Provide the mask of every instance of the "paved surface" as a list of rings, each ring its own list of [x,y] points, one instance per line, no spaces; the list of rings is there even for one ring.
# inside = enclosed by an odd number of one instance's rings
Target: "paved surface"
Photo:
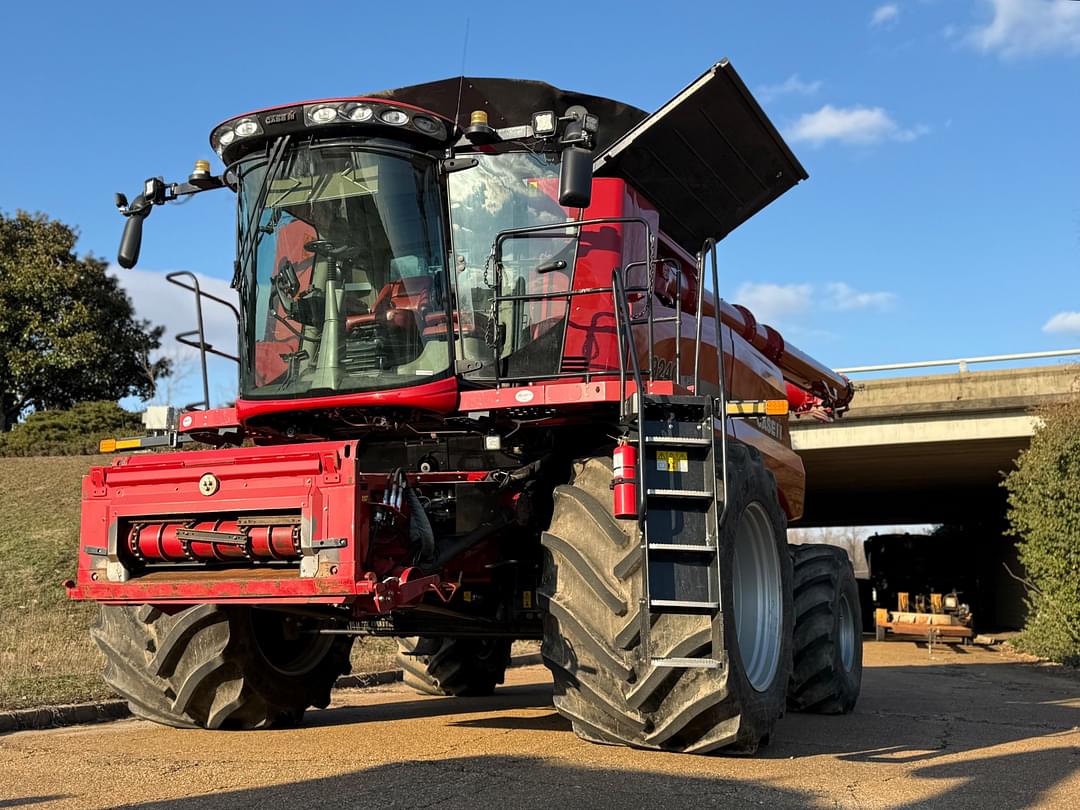
[[[955,808],[1080,807],[1080,679],[1052,669],[1019,663],[990,652],[928,651],[905,642],[867,643],[863,697],[855,713],[844,717],[790,716],[782,720],[772,743],[754,758],[678,756],[593,745],[578,740],[551,707],[546,671],[537,666],[514,670],[495,698],[471,700],[418,697],[400,686],[366,690],[341,690],[329,710],[310,713],[308,725],[298,730],[232,733],[170,730],[134,720],[40,732],[17,732],[0,737],[0,808],[205,808],[212,810],[289,807],[456,808],[587,808],[822,807]]]

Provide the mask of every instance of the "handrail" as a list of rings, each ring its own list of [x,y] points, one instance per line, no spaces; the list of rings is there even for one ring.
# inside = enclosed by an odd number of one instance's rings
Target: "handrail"
[[[939,360],[862,366],[836,369],[838,373],[847,374],[946,366],[959,366],[961,371],[966,371],[969,364],[1004,362],[1017,360],[1038,359],[1073,356],[1080,356],[1080,349],[1069,349],[1038,352],[1019,353]]]
[[[544,232],[574,230],[578,231],[576,238],[580,238],[580,229],[587,226],[609,224],[641,224],[644,228],[644,253],[647,262],[652,259],[653,238],[651,226],[647,220],[642,217],[604,217],[585,220],[570,220],[503,230],[496,235],[488,260],[488,266],[493,267],[496,276],[494,287],[496,292],[491,301],[491,315],[493,324],[498,322],[500,304],[506,301],[516,303],[526,300],[541,300],[545,298],[566,298],[568,304],[574,290],[535,294],[540,297],[534,299],[526,298],[534,294],[512,293],[506,296],[500,295],[503,265],[502,249],[505,242],[517,238],[536,238]],[[494,380],[497,385],[502,379],[501,369],[502,361],[501,356],[496,356],[494,364]],[[596,290],[586,290],[581,292],[592,293]]]
[[[626,417],[626,380],[627,354],[629,358],[629,365],[634,379],[639,415],[639,431],[642,427],[641,414],[643,407],[644,384],[633,335],[633,326],[630,316],[629,306],[626,297],[626,291],[619,267],[612,271],[612,287],[618,358],[619,363],[620,401],[621,416]],[[625,323],[626,329],[622,329]]]
[[[720,447],[723,502],[717,520],[717,526],[721,528],[726,515],[729,497],[728,482],[728,459],[727,428],[728,424],[725,363],[724,361],[722,324],[719,306],[714,306],[713,310],[717,364],[718,401],[721,424]],[[699,360],[702,339],[701,335],[704,292],[705,261],[707,257],[711,258],[711,274],[714,297],[719,301],[718,265],[716,240],[710,237],[705,240],[697,257],[698,285],[698,303],[696,317],[695,366],[694,393],[700,396],[700,369]],[[719,548],[719,537],[716,542]]]
[[[641,598],[639,647],[647,657],[650,646],[649,592],[650,580],[646,526],[648,509],[647,502],[645,435],[645,390],[635,343],[630,309],[619,267],[612,270],[613,311],[616,328],[617,351],[619,360],[620,416],[624,423],[629,421],[626,392],[626,361],[623,354],[628,351],[635,384],[636,423],[639,444],[634,472],[638,525],[641,541],[641,573],[643,586]],[[649,316],[651,333],[651,309]]]
[[[208,411],[210,407],[208,385],[207,352],[239,363],[239,357],[220,351],[205,341],[205,335],[202,305],[202,299],[206,298],[227,307],[234,315],[239,323],[240,313],[234,305],[226,300],[201,290],[198,277],[190,271],[174,271],[165,276],[167,281],[179,287],[195,293],[197,329],[176,334],[176,340],[182,344],[199,350],[202,377],[203,401],[187,404],[183,410],[193,410],[199,406]],[[185,283],[180,279],[185,277],[191,279],[191,286]],[[192,336],[197,336],[197,341],[190,340]]]

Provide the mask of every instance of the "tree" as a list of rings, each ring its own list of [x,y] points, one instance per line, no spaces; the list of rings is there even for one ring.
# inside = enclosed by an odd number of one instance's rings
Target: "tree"
[[[1022,649],[1053,660],[1080,663],[1080,398],[1040,410],[1042,423],[1033,436],[1029,449],[1022,453],[1004,483],[1008,493],[1009,515],[1012,533],[1020,539],[1017,545],[1020,560],[1026,572],[1029,608],[1027,622],[1019,640]]]
[[[0,432],[9,430],[28,407],[38,410],[69,407],[76,403],[95,400],[116,400],[132,394],[145,398],[153,395],[155,380],[167,376],[171,368],[168,359],[149,360],[152,353],[160,347],[163,328],[135,318],[132,304],[115,277],[106,274],[107,263],[90,255],[80,258],[73,252],[78,235],[71,227],[42,215],[19,211],[13,218],[0,214]]]

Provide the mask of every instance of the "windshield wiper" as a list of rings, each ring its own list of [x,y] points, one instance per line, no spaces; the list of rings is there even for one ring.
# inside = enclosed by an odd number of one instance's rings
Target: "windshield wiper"
[[[253,254],[261,238],[262,229],[254,227],[260,216],[268,194],[273,177],[276,173],[283,157],[290,139],[290,135],[283,135],[276,140],[270,150],[267,167],[257,192],[255,203],[250,211],[244,234],[245,240],[240,247],[236,269],[231,287],[236,288],[242,268],[246,266],[250,254]]]

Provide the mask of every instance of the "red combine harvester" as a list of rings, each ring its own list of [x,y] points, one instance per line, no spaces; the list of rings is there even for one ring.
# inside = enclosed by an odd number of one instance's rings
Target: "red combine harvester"
[[[254,728],[299,721],[309,705],[325,706],[357,635],[396,636],[406,683],[434,695],[484,695],[502,682],[513,639],[541,639],[558,710],[584,739],[674,751],[755,750],[786,707],[830,713],[851,710],[862,678],[858,598],[849,562],[826,546],[787,547],[785,526],[803,512],[804,471],[788,437],[789,397],[820,415],[841,413],[853,395],[850,383],[717,295],[716,242],[807,175],[730,65],[721,61],[652,115],[622,103],[526,81],[457,78],[360,97],[301,103],[234,117],[213,130],[210,142],[227,168],[219,178],[202,161],[185,184],[151,178],[132,204],[117,195],[126,224],[118,261],[135,265],[144,217],[165,201],[225,186],[237,195],[239,396],[233,408],[188,408],[160,435],[114,442],[116,450],[202,443],[217,449],[124,455],[84,478],[79,570],[69,595],[103,604],[93,635],[107,658],[105,678],[138,715],[173,726]],[[206,356],[199,285],[175,279],[195,291],[201,329],[184,337]]]

